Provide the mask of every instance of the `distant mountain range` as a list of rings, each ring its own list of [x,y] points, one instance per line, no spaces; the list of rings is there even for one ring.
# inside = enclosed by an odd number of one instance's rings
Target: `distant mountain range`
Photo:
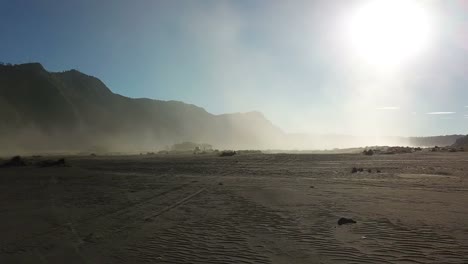
[[[16,65],[0,65],[0,153],[25,152],[88,151],[96,152],[119,151],[140,151],[161,149],[172,144],[187,141],[212,144],[215,148],[234,149],[284,149],[327,148],[360,142],[356,137],[344,136],[318,136],[286,134],[258,112],[241,113],[214,115],[197,106],[175,101],[165,101],[146,99],[134,99],[113,93],[105,84],[98,79],[75,70],[60,72],[47,72],[39,62]],[[402,142],[406,145],[441,145],[452,145],[461,135],[426,138],[398,138],[397,142]]]
[[[405,146],[422,147],[445,146],[450,146],[458,139],[463,137],[463,135],[448,135],[425,137],[408,137],[386,136],[372,137],[344,135],[321,135],[299,134],[288,134],[287,138],[289,149],[299,149],[297,150],[306,149],[322,149],[345,148],[352,148],[370,146]]]
[[[40,63],[0,66],[0,145],[3,150],[36,151],[126,151],[153,150],[184,141],[205,142],[220,148],[267,148],[271,142],[284,137],[284,133],[258,112],[214,115],[197,106],[175,101],[164,101],[145,99],[134,99],[115,94],[98,79],[75,70],[56,73],[46,71]]]

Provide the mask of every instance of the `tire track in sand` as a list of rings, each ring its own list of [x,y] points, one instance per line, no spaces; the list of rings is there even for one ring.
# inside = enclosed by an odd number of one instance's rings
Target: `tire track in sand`
[[[12,253],[16,251],[15,248],[20,249],[25,247],[30,248],[35,247],[30,245],[22,246],[25,244],[31,244],[27,242],[39,238],[66,232],[72,233],[73,237],[77,236],[76,231],[74,232],[69,228],[72,226],[76,229],[80,226],[102,220],[109,220],[109,218],[121,216],[136,211],[141,210],[141,207],[149,204],[159,197],[166,195],[190,186],[193,183],[185,183],[163,191],[147,198],[145,198],[117,209],[110,212],[106,212],[76,221],[64,223],[52,228],[28,236],[22,237],[15,241],[0,244],[1,251]],[[82,237],[77,237],[77,241],[82,242]]]

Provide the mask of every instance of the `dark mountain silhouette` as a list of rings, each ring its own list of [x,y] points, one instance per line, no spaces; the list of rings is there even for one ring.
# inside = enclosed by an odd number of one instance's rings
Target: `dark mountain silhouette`
[[[75,70],[56,73],[46,71],[39,62],[17,65],[0,65],[0,144],[3,150],[36,151],[84,151],[93,149],[107,151],[129,151],[161,148],[170,144],[186,141],[210,143],[219,148],[265,148],[284,136],[283,132],[269,121],[259,112],[214,115],[197,106],[175,101],[164,101],[145,99],[134,99],[115,94],[98,79]]]
[[[461,148],[468,148],[468,135],[467,135],[465,136],[464,136],[456,140],[456,141],[452,146],[452,147]]]

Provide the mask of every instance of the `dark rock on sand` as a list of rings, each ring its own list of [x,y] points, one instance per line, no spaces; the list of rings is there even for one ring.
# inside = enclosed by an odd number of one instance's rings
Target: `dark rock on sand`
[[[221,152],[219,156],[222,157],[229,156],[233,156],[237,154],[236,151],[232,151],[228,150],[230,151],[225,151]]]
[[[350,218],[343,218],[343,217],[339,219],[337,223],[339,224],[337,225],[352,224],[356,223],[357,222]]]
[[[365,170],[363,168],[359,168],[353,167],[351,171],[351,173],[363,172]],[[370,172],[369,169],[368,172]]]
[[[56,160],[46,160],[38,163],[38,166],[41,167],[53,167],[62,166],[66,166],[66,163],[64,158],[62,158],[55,161]]]
[[[2,164],[0,167],[19,167],[26,166],[26,162],[20,157],[22,156],[14,156],[14,157]]]

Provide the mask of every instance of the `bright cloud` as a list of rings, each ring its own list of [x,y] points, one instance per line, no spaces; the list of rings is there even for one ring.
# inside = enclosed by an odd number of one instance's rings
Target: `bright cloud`
[[[432,115],[447,115],[454,114],[457,112],[429,112],[425,114]]]

